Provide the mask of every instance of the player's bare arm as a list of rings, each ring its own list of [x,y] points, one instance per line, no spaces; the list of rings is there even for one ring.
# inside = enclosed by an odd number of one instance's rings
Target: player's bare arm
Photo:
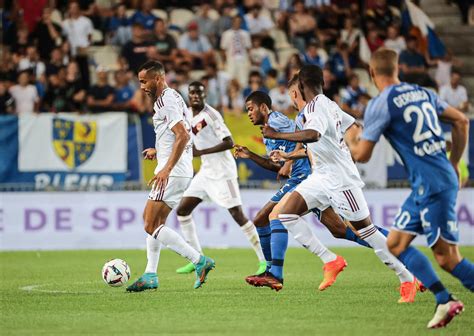
[[[291,162],[295,160],[306,158],[308,157],[307,154],[306,149],[302,148],[300,148],[288,153],[280,150],[275,150],[270,153],[270,157],[273,161],[280,162],[282,161]]]
[[[320,138],[320,133],[316,131],[311,129],[293,132],[287,133],[283,133],[278,132],[268,125],[263,125],[261,129],[263,137],[270,139],[285,140],[296,142],[302,142],[309,143],[318,141]]]
[[[269,170],[277,172],[281,169],[281,165],[272,161],[270,158],[266,158],[259,155],[249,150],[247,147],[239,145],[235,145],[234,148],[235,148],[234,157],[237,158],[246,158],[250,159],[262,167]]]
[[[455,169],[457,175],[459,176],[459,172],[458,165],[467,143],[468,139],[469,125],[469,120],[462,112],[450,106],[446,108],[440,116],[440,120],[448,123],[452,125],[452,148],[450,157],[450,161]]]
[[[175,135],[176,138],[173,146],[171,154],[166,164],[161,171],[159,171],[148,183],[148,187],[155,182],[155,189],[161,188],[166,182],[172,170],[178,161],[182,154],[187,144],[190,139],[190,136],[185,127],[183,122],[181,121],[174,126],[171,130]]]
[[[369,161],[376,143],[372,141],[361,139],[362,127],[358,123],[354,123],[346,130],[345,135],[345,140],[350,150],[352,157],[354,161],[364,163]]]
[[[198,157],[204,155],[221,152],[232,149],[234,145],[233,141],[231,136],[224,138],[221,143],[220,143],[215,146],[208,148],[200,150],[195,147],[193,147],[193,155],[194,157]]]

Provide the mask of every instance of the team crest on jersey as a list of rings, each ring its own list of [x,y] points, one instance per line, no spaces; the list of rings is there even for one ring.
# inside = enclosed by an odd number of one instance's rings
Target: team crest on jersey
[[[199,122],[193,127],[192,126],[192,131],[195,136],[198,132],[200,132],[206,125],[207,127],[207,123],[205,119],[203,119],[203,120]]]
[[[71,170],[78,167],[87,161],[91,156],[95,148],[97,136],[97,123],[94,121],[85,122],[68,120],[59,118],[53,118],[53,147],[56,154]]]

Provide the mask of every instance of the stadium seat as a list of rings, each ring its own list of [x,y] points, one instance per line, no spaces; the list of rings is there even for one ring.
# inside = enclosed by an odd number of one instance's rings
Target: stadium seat
[[[210,9],[208,14],[211,19],[216,21],[217,20],[221,17],[220,16],[216,9]]]
[[[170,13],[170,18],[169,23],[178,27],[184,30],[189,22],[191,22],[194,18],[195,17],[193,12],[187,9],[183,9],[177,8],[178,9],[173,9]]]
[[[168,20],[168,15],[166,11],[159,9],[153,9],[152,12],[152,14],[166,21]]]
[[[297,49],[295,48],[289,47],[291,48],[285,48],[277,51],[278,57],[278,62],[280,70],[284,70],[285,67],[288,61],[292,55],[296,53],[297,54],[299,53]]]
[[[270,31],[270,35],[273,39],[275,42],[275,49],[279,49],[290,48],[291,46],[288,41],[287,37],[284,31],[280,29],[273,29],[271,30]]]
[[[368,73],[366,69],[360,68],[356,68],[352,70],[359,78],[360,87],[361,86],[367,89],[368,94],[372,97],[376,96],[378,94],[378,90],[372,82]]]
[[[135,9],[127,9],[126,11],[126,15],[129,19],[136,11]]]
[[[101,65],[106,67],[111,70],[115,70],[118,69],[118,59],[119,51],[114,47],[109,45],[107,46],[97,46],[89,48],[89,54],[94,60],[97,65]]]
[[[206,71],[202,70],[191,70],[189,74],[191,80],[195,81],[199,81],[206,73]]]
[[[99,43],[103,42],[103,33],[100,31],[96,29],[93,29],[92,36],[92,43]]]
[[[53,9],[51,13],[51,20],[59,25],[63,24],[62,23],[62,16],[61,12],[57,9]]]

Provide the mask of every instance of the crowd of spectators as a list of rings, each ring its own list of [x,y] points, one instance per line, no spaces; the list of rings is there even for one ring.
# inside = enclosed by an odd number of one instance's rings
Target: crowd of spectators
[[[454,105],[466,112],[468,107],[466,91],[460,84],[460,74],[451,68],[460,64],[449,52],[442,60],[430,58],[418,32],[403,25],[402,0],[289,0],[283,1],[261,0],[167,1],[143,0],[127,1],[101,0],[93,1],[39,0],[35,1],[21,0],[6,2],[2,15],[3,41],[1,49],[0,92],[0,113],[79,112],[127,111],[141,114],[151,112],[152,101],[140,91],[136,78],[137,68],[148,59],[157,59],[165,65],[168,83],[187,99],[187,84],[194,79],[202,80],[207,86],[208,102],[224,113],[242,114],[246,95],[255,90],[267,91],[272,98],[275,109],[290,113],[293,108],[287,94],[286,82],[304,64],[316,64],[324,69],[325,93],[340,104],[348,113],[360,118],[370,97],[367,88],[362,85],[356,69],[368,70],[361,53],[362,43],[372,52],[383,46],[395,49],[400,55],[400,79],[441,90],[441,95]],[[119,59],[113,64],[97,64],[90,51],[92,46],[115,46]],[[170,20],[171,11],[179,7],[188,9],[189,21],[180,26]]]

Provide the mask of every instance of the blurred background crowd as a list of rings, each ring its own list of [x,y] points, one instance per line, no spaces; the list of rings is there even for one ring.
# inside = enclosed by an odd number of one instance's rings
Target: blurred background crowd
[[[139,89],[136,74],[138,67],[148,59],[157,59],[166,66],[168,84],[187,98],[187,84],[194,80],[202,80],[207,87],[207,102],[225,114],[243,114],[245,96],[256,89],[268,92],[273,99],[274,109],[287,113],[293,113],[286,87],[287,80],[304,64],[316,64],[324,68],[325,94],[338,102],[345,111],[360,118],[369,99],[376,94],[367,74],[367,55],[384,45],[400,52],[400,79],[436,89],[452,105],[466,112],[470,106],[466,88],[461,85],[461,75],[458,69],[464,65],[450,50],[441,58],[430,57],[418,31],[404,24],[404,0],[243,0],[185,1],[139,0],[124,1],[104,0],[23,0],[13,1],[3,0],[0,82],[0,114],[18,114],[48,112],[70,112],[93,113],[107,111],[124,111],[141,114],[152,112],[152,102]],[[461,7],[462,21],[467,24],[470,0],[458,0],[448,4]]]

